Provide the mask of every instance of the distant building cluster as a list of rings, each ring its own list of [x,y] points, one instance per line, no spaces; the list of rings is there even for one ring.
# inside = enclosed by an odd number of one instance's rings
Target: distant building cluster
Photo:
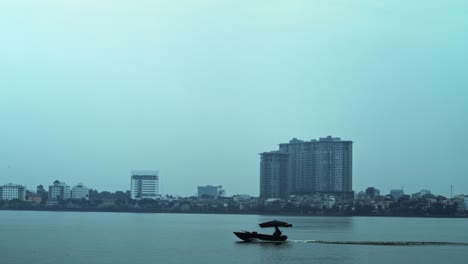
[[[80,183],[76,185],[72,188],[69,187],[66,183],[56,180],[49,188],[48,196],[49,200],[57,200],[80,199],[89,199],[89,188]]]
[[[403,189],[392,189],[389,194],[383,195],[380,194],[380,190],[374,187],[369,187],[364,191],[357,193],[354,202],[356,208],[365,208],[366,213],[380,215],[427,215],[464,215],[468,210],[468,195],[464,195],[462,194],[449,198],[439,195],[432,194],[430,190],[422,190],[411,195],[405,194]]]
[[[157,170],[131,170],[130,175],[130,190],[111,192],[106,191],[100,192],[90,189],[81,182],[71,187],[67,183],[56,180],[47,189],[42,185],[37,186],[36,192],[27,190],[26,186],[10,183],[0,186],[0,209],[27,210],[64,210],[93,211],[97,210],[127,212],[173,212],[212,213],[240,213],[318,215],[440,216],[457,216],[468,217],[468,195],[459,194],[449,198],[432,194],[430,190],[422,190],[410,195],[405,193],[403,189],[392,189],[389,194],[382,194],[377,187],[369,187],[355,194],[352,188],[353,142],[330,136],[316,140],[306,141],[293,139],[286,143],[279,144],[279,150],[260,153],[260,197],[252,197],[248,195],[235,195],[227,198],[222,185],[213,185],[197,186],[197,196],[183,197],[160,194],[160,176]]]
[[[290,195],[286,198],[270,198],[252,197],[248,195],[235,195],[230,197],[222,196],[222,186],[201,186],[199,196],[181,197],[169,195],[159,196],[155,199],[131,199],[130,192],[117,191],[113,193],[105,191],[99,192],[95,190],[89,191],[91,195],[87,200],[87,188],[81,183],[70,189],[64,182],[55,181],[49,188],[53,194],[49,198],[48,193],[42,185],[37,187],[37,194],[26,190],[26,201],[19,197],[25,186],[9,184],[0,187],[2,194],[0,201],[0,210],[55,210],[74,211],[141,212],[180,213],[222,213],[235,214],[239,213],[258,214],[270,214],[352,216],[372,215],[379,216],[447,216],[468,217],[468,195],[456,195],[450,198],[438,195],[434,195],[426,189],[408,196],[403,190],[391,190],[390,194],[383,194],[376,187],[370,187],[356,194],[355,200],[351,200],[330,194],[322,193],[294,195]],[[64,198],[67,192],[71,193],[69,199]],[[213,194],[219,194],[215,198]]]
[[[89,199],[89,189],[81,183],[75,186],[71,189],[66,183],[56,180],[53,184],[49,186],[48,191],[48,195],[47,200],[52,201],[72,199]],[[26,186],[15,184],[10,183],[0,186],[0,200],[18,200],[25,201],[25,200],[33,202],[40,203],[43,198],[39,195],[30,191],[27,191]]]
[[[267,198],[284,198],[290,195],[312,195],[318,193],[335,194],[333,195],[353,199],[352,180],[352,141],[346,141],[333,137],[329,136],[318,140],[305,141],[296,139],[292,139],[289,143],[283,143],[279,145],[279,150],[261,153],[260,172],[260,197]]]
[[[46,190],[42,185],[38,186],[37,192],[27,191],[26,186],[11,183],[3,185],[0,185],[0,200],[16,200],[29,201],[39,203],[44,200],[47,200],[47,205],[56,205],[63,200],[90,200],[90,189],[82,183],[79,183],[71,188],[69,185],[56,179]],[[156,199],[160,196],[159,191],[159,175],[158,171],[149,171],[135,170],[131,172],[131,178],[130,189],[131,199],[139,200],[146,199]],[[38,194],[46,194],[46,198]]]

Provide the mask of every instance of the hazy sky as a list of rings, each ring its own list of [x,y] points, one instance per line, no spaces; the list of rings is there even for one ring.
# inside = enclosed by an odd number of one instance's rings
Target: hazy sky
[[[57,179],[72,185],[82,182],[90,188],[113,191],[130,189],[130,169],[159,170],[163,194],[195,195],[197,185],[224,185],[228,195],[240,193],[259,195],[259,152],[277,149],[277,145],[294,137],[306,140],[331,135],[354,141],[354,190],[359,191],[373,185],[385,192],[403,186],[409,194],[426,188],[449,196],[451,183],[456,193],[468,193],[468,1],[398,1],[394,0],[342,1],[269,1],[43,0],[5,0],[0,3],[0,183],[22,183],[33,189],[39,184],[49,185]]]

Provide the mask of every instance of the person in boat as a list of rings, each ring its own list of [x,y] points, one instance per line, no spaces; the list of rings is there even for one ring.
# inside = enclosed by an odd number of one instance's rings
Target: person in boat
[[[278,237],[279,237],[283,234],[282,233],[278,227],[279,226],[275,226],[275,230],[273,234],[273,236]]]

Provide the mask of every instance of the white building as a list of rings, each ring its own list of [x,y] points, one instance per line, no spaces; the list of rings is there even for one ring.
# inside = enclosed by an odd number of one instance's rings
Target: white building
[[[25,200],[26,191],[26,187],[21,185],[9,183],[0,187],[0,200],[15,200],[13,199]]]
[[[54,181],[53,185],[49,186],[49,199],[54,200],[66,200],[71,198],[71,194],[70,187],[64,183],[57,180],[55,181]]]
[[[81,183],[79,183],[72,188],[71,193],[71,198],[74,199],[84,199],[88,200],[89,198],[89,188],[85,186]]]
[[[217,186],[208,185],[206,186],[198,186],[198,197],[206,196],[217,197],[222,195],[223,194],[223,190],[221,185]]]
[[[157,199],[159,196],[159,175],[158,171],[138,171],[134,170],[136,171],[131,171],[131,199]]]

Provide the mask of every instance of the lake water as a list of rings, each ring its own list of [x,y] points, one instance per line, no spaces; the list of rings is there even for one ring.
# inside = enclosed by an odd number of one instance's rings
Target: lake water
[[[390,241],[405,242],[432,241],[456,243],[468,243],[468,219],[401,218],[353,217],[299,217],[240,215],[157,214],[98,213],[7,211],[0,211],[0,263],[5,264],[21,263],[48,264],[97,263],[101,264],[186,263],[375,263],[388,263],[468,263],[468,245],[405,245],[393,246],[379,245]],[[289,241],[285,243],[240,243],[232,232],[241,230],[273,232],[271,229],[261,230],[256,223],[277,219],[293,223],[293,228],[283,229],[283,234],[288,235]],[[319,244],[315,240],[341,243],[345,244]]]

